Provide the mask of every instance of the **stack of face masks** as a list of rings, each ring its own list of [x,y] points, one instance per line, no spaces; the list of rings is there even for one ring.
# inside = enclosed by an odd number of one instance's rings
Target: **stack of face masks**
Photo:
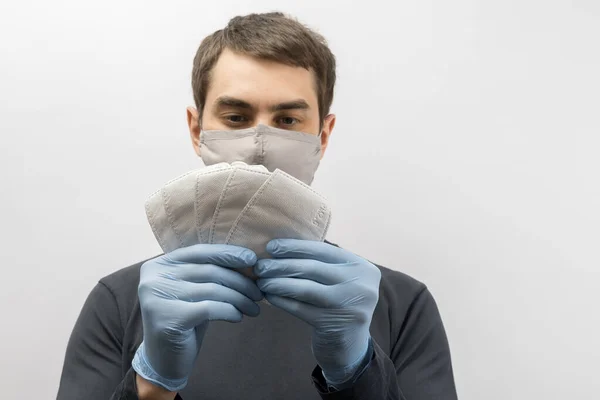
[[[174,179],[150,196],[146,203],[146,215],[158,242],[164,252],[200,243],[237,245],[251,249],[261,258],[270,257],[264,248],[271,239],[284,238],[324,241],[330,222],[331,212],[326,200],[309,186],[278,168],[271,172],[263,165],[248,165],[242,162],[222,163],[191,171]],[[244,273],[250,276],[250,271]]]

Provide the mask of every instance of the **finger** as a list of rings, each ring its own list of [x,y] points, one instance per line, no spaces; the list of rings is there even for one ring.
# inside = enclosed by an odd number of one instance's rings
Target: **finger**
[[[257,262],[256,254],[252,251],[243,247],[220,244],[199,244],[177,249],[163,256],[166,260],[175,263],[213,264],[229,268],[244,268],[251,267]]]
[[[317,320],[320,314],[320,310],[312,305],[300,302],[300,301],[293,299],[270,294],[266,294],[265,298],[270,304],[281,309],[311,325],[311,326],[315,326]]]
[[[266,294],[275,295],[283,297],[295,299],[299,301],[319,307],[328,308],[333,306],[331,299],[332,297],[328,286],[307,279],[285,278],[268,278],[266,279],[259,279],[257,282],[258,287]]]
[[[346,279],[344,271],[339,269],[336,264],[328,264],[317,260],[301,259],[264,259],[258,261],[254,268],[254,274],[260,278],[297,278],[308,279],[326,285],[333,285],[342,282]]]
[[[179,281],[177,284],[178,299],[187,302],[198,302],[213,301],[222,302],[230,304],[244,314],[251,316],[257,316],[260,312],[260,308],[256,302],[236,291],[227,287],[214,283],[192,283],[183,281]]]
[[[344,264],[354,262],[361,258],[345,250],[323,242],[292,239],[277,239],[270,241],[267,245],[266,250],[275,258],[284,258],[311,259],[318,260],[325,263],[336,264]]]
[[[169,275],[177,279],[189,282],[198,283],[207,283],[212,282],[232,289],[255,301],[261,300],[264,296],[253,280],[233,270],[215,265],[207,264],[202,265],[192,264],[181,264],[176,267],[164,272],[165,276]]]
[[[191,303],[182,302],[181,308],[180,308],[183,321],[182,325],[182,329],[192,329],[205,323],[206,321],[219,320],[231,322],[240,322],[243,318],[243,314],[231,304],[215,301],[207,301],[203,302]]]

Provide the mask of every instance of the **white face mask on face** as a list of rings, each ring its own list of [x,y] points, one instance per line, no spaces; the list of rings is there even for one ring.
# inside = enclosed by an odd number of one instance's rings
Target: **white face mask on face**
[[[200,155],[205,165],[211,165],[223,162],[230,163],[241,161],[249,165],[262,165],[272,172],[279,169],[309,185],[312,183],[313,179],[321,158],[321,136],[305,133],[280,129],[260,124],[255,127],[238,130],[202,130],[200,134]]]

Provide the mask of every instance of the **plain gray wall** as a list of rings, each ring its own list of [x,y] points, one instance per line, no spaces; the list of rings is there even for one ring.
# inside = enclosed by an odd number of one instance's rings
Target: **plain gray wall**
[[[200,40],[238,14],[277,9],[292,13],[327,37],[339,61],[339,79],[334,108],[339,120],[314,186],[331,200],[335,218],[330,239],[372,260],[407,273],[427,283],[439,303],[451,345],[459,394],[463,400],[592,399],[600,393],[599,362],[600,139],[600,4],[596,1],[321,1],[10,1],[3,1],[0,10],[0,113],[2,185],[0,355],[2,398],[55,398],[67,339],[84,300],[99,277],[160,252],[143,213],[145,198],[169,179],[201,164],[191,149],[185,122],[185,107],[192,104],[190,81],[191,62]]]

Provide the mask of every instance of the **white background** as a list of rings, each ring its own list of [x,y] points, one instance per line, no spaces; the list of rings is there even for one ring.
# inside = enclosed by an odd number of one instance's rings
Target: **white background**
[[[459,397],[468,400],[593,399],[600,393],[600,289],[600,139],[600,3],[594,0],[568,1],[311,1],[69,1],[13,0],[0,3],[0,60],[1,206],[0,377],[2,398],[55,398],[67,339],[86,296],[100,277],[160,252],[144,216],[145,197],[173,177],[201,165],[191,148],[185,123],[185,107],[192,104],[190,74],[195,50],[204,36],[224,26],[230,17],[254,11],[284,10],[326,35],[339,63],[339,80],[333,110],[339,115],[332,142],[314,185],[332,201],[335,219],[330,239],[376,262],[407,273],[427,283],[439,303],[451,345]]]

